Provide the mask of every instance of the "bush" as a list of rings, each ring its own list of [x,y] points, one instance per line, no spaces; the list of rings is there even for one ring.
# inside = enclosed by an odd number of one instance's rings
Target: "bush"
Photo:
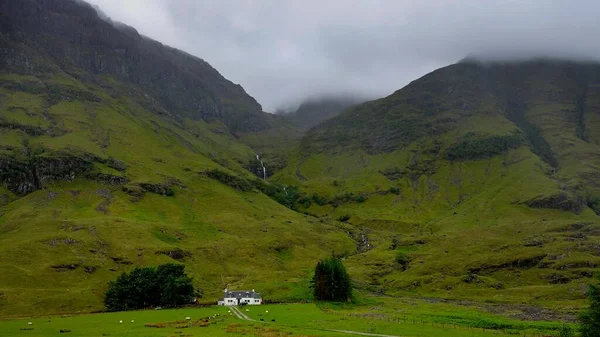
[[[361,203],[367,200],[367,196],[364,194],[360,194],[356,195],[352,193],[343,193],[345,194],[336,195],[330,202],[331,206],[337,207],[341,205],[346,203],[353,202]]]
[[[339,217],[338,220],[339,221],[344,222],[348,221],[351,217],[348,215],[343,215]]]
[[[400,195],[400,188],[398,187],[390,187],[389,192],[396,195]]]
[[[316,266],[314,276],[311,282],[311,285],[315,299],[321,301],[326,301],[347,302],[352,296],[352,287],[351,280],[340,258],[333,256],[331,257],[320,261]]]
[[[395,260],[402,268],[402,270],[406,270],[407,269],[409,265],[411,260],[409,256],[403,252],[402,251],[398,251],[396,254]]]
[[[327,204],[328,202],[327,198],[324,197],[316,193],[312,195],[312,200],[317,204],[321,206],[323,206]]]
[[[129,273],[123,273],[114,281],[109,282],[108,289],[105,293],[104,299],[104,303],[109,311],[119,311],[140,309],[157,306],[173,307],[189,303],[192,301],[196,294],[193,287],[192,278],[188,277],[185,272],[185,266],[177,264],[163,264],[156,268],[150,267],[136,268]]]
[[[220,170],[216,169],[206,171],[206,175],[210,178],[218,181],[235,189],[242,191],[249,191],[253,189],[253,185],[245,179],[236,176]]]
[[[510,149],[517,148],[523,143],[523,138],[519,135],[493,136],[485,137],[479,136],[474,133],[469,133],[458,143],[448,148],[446,152],[447,158],[452,161],[461,160],[473,160],[487,158],[500,154]]]
[[[353,198],[354,201],[360,203],[365,202],[367,199],[366,195],[362,194],[360,194]]]

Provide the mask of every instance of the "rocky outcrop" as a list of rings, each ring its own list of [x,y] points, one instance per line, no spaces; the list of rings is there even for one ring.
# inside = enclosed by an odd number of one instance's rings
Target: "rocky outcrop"
[[[559,210],[572,212],[578,214],[582,212],[586,206],[584,199],[580,197],[571,195],[563,192],[557,194],[549,196],[544,197],[540,197],[532,199],[526,202],[526,205],[533,208],[555,209]]]
[[[156,254],[159,255],[165,255],[173,259],[178,261],[182,261],[189,257],[191,257],[191,253],[183,250],[181,249],[176,249],[172,250],[167,250],[157,251]]]
[[[22,159],[8,156],[0,156],[0,182],[4,184],[12,193],[23,195],[41,189],[50,182],[55,181],[72,181],[79,174],[92,170],[92,162],[86,159],[66,153],[43,153],[43,154]]]
[[[103,173],[91,173],[86,175],[86,178],[105,184],[112,185],[122,185],[126,184],[129,180],[128,178],[123,176],[119,176]]]
[[[139,186],[144,190],[153,193],[165,196],[172,196],[174,195],[174,191],[171,186],[165,184],[155,183],[139,183]]]
[[[541,254],[533,256],[520,258],[505,262],[501,263],[485,263],[479,266],[470,268],[468,270],[469,274],[474,274],[483,275],[490,274],[499,270],[506,269],[529,269],[535,267],[541,261],[546,257],[546,254]]]
[[[110,185],[122,185],[128,182],[127,177],[98,172],[93,163],[105,164],[121,171],[125,171],[125,164],[113,158],[104,159],[89,153],[80,153],[76,154],[63,151],[52,151],[45,149],[34,149],[24,148],[25,154],[0,155],[0,182],[12,192],[19,195],[24,195],[43,188],[52,181],[72,181],[78,176],[82,175],[91,180]]]

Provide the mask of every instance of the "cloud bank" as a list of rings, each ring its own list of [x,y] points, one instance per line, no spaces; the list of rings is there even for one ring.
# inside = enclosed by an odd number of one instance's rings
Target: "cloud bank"
[[[240,84],[269,111],[297,102],[307,97],[333,93],[354,93],[371,97],[385,96],[432,70],[456,62],[468,55],[490,60],[505,60],[538,57],[554,57],[593,60],[600,60],[600,20],[596,19],[600,11],[600,2],[581,0],[566,1],[500,0],[431,0],[427,1],[365,0],[89,0],[113,19],[135,27],[140,33],[204,59],[232,81]]]

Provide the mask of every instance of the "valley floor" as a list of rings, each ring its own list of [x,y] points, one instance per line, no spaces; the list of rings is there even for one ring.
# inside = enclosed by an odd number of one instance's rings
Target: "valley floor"
[[[404,298],[383,298],[378,297],[364,299],[361,304],[315,304],[311,303],[275,304],[234,308],[214,306],[210,307],[164,310],[152,310],[125,312],[53,316],[0,320],[0,336],[64,336],[67,331],[73,336],[259,336],[267,337],[292,336],[350,336],[354,335],[377,336],[481,336],[518,335],[523,336],[558,335],[558,330],[566,323],[543,321],[526,321],[515,318],[523,308],[516,307],[501,314],[491,313],[482,306],[443,302],[434,302],[422,299]]]

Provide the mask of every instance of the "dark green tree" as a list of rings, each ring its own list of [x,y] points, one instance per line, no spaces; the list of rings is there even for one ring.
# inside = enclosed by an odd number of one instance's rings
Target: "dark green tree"
[[[590,284],[588,292],[589,307],[581,314],[580,319],[580,329],[581,337],[600,337],[600,288],[598,284]]]
[[[341,302],[348,301],[352,295],[352,287],[351,280],[341,260],[336,257],[332,257],[322,260],[317,263],[311,285],[315,299],[321,301],[334,301]]]
[[[195,291],[193,287],[192,278],[188,277],[185,272],[185,266],[176,264],[165,264],[155,268],[148,267],[142,268],[135,268],[129,273],[123,273],[114,281],[109,282],[107,291],[105,292],[104,301],[105,305],[109,311],[116,311],[133,310],[157,306],[163,306],[170,307],[190,303],[195,295]]]
[[[193,299],[195,292],[192,282],[192,278],[188,277],[185,272],[185,266],[178,264],[166,264],[158,266],[156,273],[157,282],[160,286],[160,304],[163,306],[176,306],[188,303]]]

